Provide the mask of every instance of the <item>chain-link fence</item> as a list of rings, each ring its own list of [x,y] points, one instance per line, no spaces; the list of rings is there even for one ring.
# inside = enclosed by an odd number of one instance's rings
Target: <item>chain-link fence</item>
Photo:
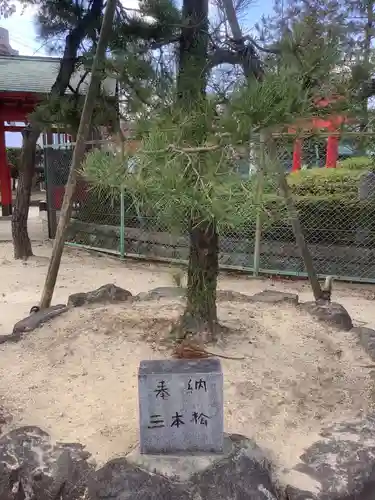
[[[264,275],[305,276],[304,266],[298,250],[279,182],[278,168],[286,173],[291,194],[318,274],[356,281],[375,282],[375,169],[373,165],[372,144],[375,136],[352,133],[333,140],[324,134],[297,141],[291,136],[274,137],[275,151],[272,158],[266,149],[263,168],[256,159],[244,161],[237,167],[242,181],[255,187],[248,192],[258,192],[258,198],[253,202],[259,209],[248,211],[239,227],[220,225],[220,265],[224,268],[233,268]],[[80,178],[75,196],[74,208],[68,238],[70,244],[108,251],[123,256],[133,256],[170,261],[186,261],[188,257],[189,238],[186,230],[177,234],[165,225],[159,216],[139,213],[126,192],[116,194],[101,190],[100,194]],[[72,156],[72,145],[65,148],[47,147],[45,151],[49,229],[50,237],[54,237],[55,230]],[[325,168],[328,155],[338,156],[336,168]],[[259,152],[259,143],[255,149]]]
[[[82,245],[96,247],[100,249],[113,250],[112,243],[108,243],[106,238],[101,236],[101,231],[95,231],[95,227],[110,226],[119,231],[121,216],[120,204],[104,193],[99,197],[84,179],[80,176],[74,197],[71,227],[73,232],[76,222],[91,224],[90,231],[69,237],[68,241]],[[69,143],[64,145],[58,145],[46,146],[44,150],[48,219],[48,232],[50,238],[54,238],[56,231],[59,215],[65,191],[65,185],[67,181],[72,160],[74,144]],[[87,150],[104,146],[100,143],[88,143]]]

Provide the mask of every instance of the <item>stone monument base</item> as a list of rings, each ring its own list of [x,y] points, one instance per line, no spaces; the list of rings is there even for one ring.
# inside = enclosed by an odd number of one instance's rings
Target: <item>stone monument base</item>
[[[208,454],[200,452],[195,453],[163,454],[142,454],[138,448],[133,451],[126,456],[128,462],[138,467],[151,473],[159,474],[168,478],[183,482],[189,481],[194,474],[198,474],[215,466],[215,465],[231,455],[236,449],[236,445],[229,436],[224,439],[224,448],[222,454],[215,453],[213,454]]]
[[[124,498],[138,500],[225,500],[237,498],[243,500],[277,500],[279,497],[276,492],[269,462],[262,451],[253,441],[238,435],[225,436],[223,453],[208,455],[201,453],[192,454],[156,455],[141,454],[138,450],[132,452],[123,459],[117,459],[112,461],[97,472],[96,483],[96,491],[89,489],[89,498],[97,500],[103,499],[119,500]]]

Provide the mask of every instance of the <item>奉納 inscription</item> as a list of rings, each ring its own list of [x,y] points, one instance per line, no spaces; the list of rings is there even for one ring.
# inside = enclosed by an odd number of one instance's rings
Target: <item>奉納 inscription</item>
[[[169,393],[164,380],[160,380],[162,381],[158,382],[157,387],[154,391],[156,394],[157,399],[159,397],[162,399],[166,399],[169,397]]]
[[[139,373],[140,448],[142,453],[171,453],[184,451],[189,452],[221,452],[223,445],[223,379],[221,365],[218,359],[212,358],[201,360],[183,360],[143,361],[140,366]]]
[[[195,390],[199,391],[200,390],[205,390],[203,391],[207,392],[207,385],[205,380],[201,378],[199,380],[195,380],[194,383],[192,379],[189,379],[187,390],[188,393],[192,393],[194,389]]]

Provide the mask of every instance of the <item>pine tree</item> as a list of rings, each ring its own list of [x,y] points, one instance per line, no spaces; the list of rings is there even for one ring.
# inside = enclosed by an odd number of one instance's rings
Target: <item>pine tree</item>
[[[298,35],[294,42],[294,49],[310,56],[315,52],[320,53],[323,45],[333,45],[342,55],[341,61],[344,61],[346,50],[348,26],[348,15],[345,5],[345,0],[275,0],[274,13],[262,19],[256,26],[261,41],[280,48],[291,36]]]
[[[339,56],[335,66],[335,71],[351,73],[350,88],[354,90],[351,95],[352,102],[357,101],[356,116],[362,130],[368,126],[368,98],[375,93],[374,65],[375,61],[373,47],[373,43],[375,35],[375,0],[275,0],[274,13],[270,16],[264,17],[257,27],[260,38],[269,44],[280,45],[298,28],[299,36],[295,47],[309,46],[318,49],[321,43],[328,43],[336,46]],[[277,67],[278,57],[268,57],[267,63],[272,63]],[[333,73],[322,76],[321,84],[329,80]]]
[[[205,95],[211,58],[207,25],[206,4],[200,0],[184,0],[182,29],[179,38],[178,69],[173,102],[165,102],[148,121],[148,129],[143,130],[139,151],[129,155],[137,169],[126,171],[123,158],[111,157],[100,151],[90,153],[84,167],[86,178],[100,189],[111,189],[117,193],[120,187],[131,193],[136,203],[167,227],[189,235],[190,245],[189,254],[187,303],[185,311],[178,326],[184,333],[216,332],[218,325],[216,309],[216,290],[218,270],[218,249],[220,228],[238,230],[247,218],[250,211],[256,209],[252,195],[254,191],[253,178],[249,184],[243,182],[234,169],[238,145],[246,148],[257,130],[273,130],[302,117],[308,118],[316,112],[313,99],[320,76],[328,73],[335,62],[328,47],[322,43],[311,48],[308,43],[300,47],[298,57],[292,58],[292,52],[281,58],[278,71],[268,71],[259,77],[259,61],[252,60],[253,46],[247,46],[244,40],[236,40],[241,54],[246,57],[246,81],[231,93],[226,103],[226,112],[220,112],[220,96]],[[231,60],[245,67],[244,60],[233,56]],[[319,60],[319,66],[311,62]]]

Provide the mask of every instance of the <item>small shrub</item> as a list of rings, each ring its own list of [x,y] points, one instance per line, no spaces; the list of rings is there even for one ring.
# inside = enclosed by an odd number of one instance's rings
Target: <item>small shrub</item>
[[[358,188],[358,181],[362,171],[360,170],[352,170],[341,168],[316,168],[303,171],[295,172],[288,175],[288,183],[294,195],[299,196],[336,196],[340,195],[347,196],[356,196]]]
[[[375,165],[375,161],[372,157],[362,156],[360,157],[356,157],[348,158],[337,163],[338,168],[353,171],[361,171],[373,169]]]
[[[11,147],[7,147],[9,148],[6,148],[7,159],[8,163],[18,168],[18,164],[20,159],[21,153],[21,148]]]

